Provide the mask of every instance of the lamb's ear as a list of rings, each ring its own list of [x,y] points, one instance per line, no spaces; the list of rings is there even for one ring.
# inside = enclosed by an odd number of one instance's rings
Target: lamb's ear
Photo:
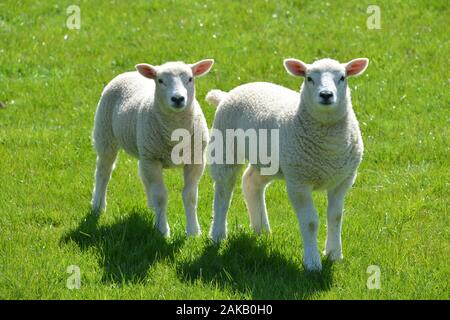
[[[352,60],[346,64],[344,65],[346,70],[346,75],[349,76],[358,76],[362,74],[366,69],[368,65],[369,61],[367,58],[358,58]]]
[[[157,68],[151,65],[143,63],[139,64],[138,63],[135,67],[138,72],[145,77],[152,79],[156,79],[157,72]]]
[[[305,76],[308,66],[309,65],[299,60],[293,58],[289,58],[284,60],[284,66],[288,73],[294,76],[303,77]]]
[[[197,77],[203,76],[204,75],[208,73],[211,69],[214,63],[214,60],[212,59],[205,59],[190,65],[191,68],[194,76]]]

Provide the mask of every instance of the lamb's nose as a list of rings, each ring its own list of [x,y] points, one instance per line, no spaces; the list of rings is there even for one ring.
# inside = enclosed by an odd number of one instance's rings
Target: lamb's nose
[[[178,96],[174,96],[170,99],[177,105],[181,105],[183,102],[185,98],[182,96],[180,96],[176,95]]]
[[[327,90],[322,90],[324,91],[321,91],[319,95],[321,95],[319,96],[325,100],[328,100],[333,97],[333,93],[332,92]]]

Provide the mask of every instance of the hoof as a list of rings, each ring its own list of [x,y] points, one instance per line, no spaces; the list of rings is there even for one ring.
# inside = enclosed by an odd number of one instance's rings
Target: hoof
[[[186,231],[187,236],[191,236],[194,237],[199,236],[201,235],[201,231],[200,227],[197,227],[193,228],[187,228]]]
[[[218,244],[227,238],[226,232],[212,232],[214,231],[210,232],[209,238],[216,244]]]
[[[329,259],[330,261],[334,262],[338,262],[343,260],[343,255],[341,251],[339,250],[324,250],[323,253],[323,255]]]

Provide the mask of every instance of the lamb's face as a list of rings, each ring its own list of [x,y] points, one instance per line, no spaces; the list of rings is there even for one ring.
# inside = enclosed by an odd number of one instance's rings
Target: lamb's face
[[[345,98],[347,91],[347,85],[345,68],[337,61],[329,59],[325,59],[314,62],[306,71],[305,76],[306,80],[303,89],[310,102],[315,108],[324,109],[331,109],[337,107]]]
[[[195,92],[194,79],[207,73],[211,68],[214,62],[212,59],[206,59],[191,65],[186,64],[182,62],[169,62],[159,66],[153,66],[146,64],[139,64],[135,67],[142,75],[155,81],[155,96],[160,106],[174,112],[180,112],[191,107],[195,97]]]
[[[347,82],[347,78],[351,76],[356,76],[362,74],[368,65],[368,59],[362,58],[356,59],[344,64],[332,59],[324,59],[316,61],[312,64],[308,64],[296,59],[285,59],[284,65],[289,74],[296,76],[306,77],[302,87],[302,99],[306,100],[306,106],[316,115],[320,113],[330,114],[343,111],[346,107],[346,101],[349,92]]]
[[[190,67],[184,64],[178,63],[168,63],[158,68],[155,80],[156,88],[156,97],[158,97],[160,104],[170,110],[177,112],[182,111],[189,106],[191,106],[195,95],[194,79],[192,71]]]

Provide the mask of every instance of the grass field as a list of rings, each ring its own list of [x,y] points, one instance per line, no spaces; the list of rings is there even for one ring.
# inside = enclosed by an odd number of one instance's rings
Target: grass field
[[[450,16],[447,1],[186,1],[0,1],[0,299],[360,299],[449,299],[450,253],[449,193],[450,174],[449,147],[450,96],[449,92]],[[147,208],[143,188],[137,174],[137,161],[122,152],[109,187],[108,209],[97,222],[88,214],[96,159],[90,140],[94,113],[103,86],[117,74],[133,69],[139,61],[156,65],[172,59],[191,62],[211,57],[216,61],[213,71],[197,82],[197,97],[211,126],[215,110],[204,102],[205,93],[214,87],[228,90],[242,83],[264,80],[297,89],[300,81],[288,75],[282,65],[282,58],[295,57],[308,62],[328,56],[343,61],[366,56],[372,61],[365,75],[350,81],[354,107],[361,125],[366,151],[357,182],[347,197],[343,230],[344,261],[332,265],[325,260],[322,274],[307,274],[302,265],[303,248],[297,222],[282,181],[275,182],[267,191],[267,204],[273,233],[259,238],[252,234],[240,187],[235,192],[229,217],[229,239],[218,247],[211,245],[206,233],[211,223],[213,187],[209,172],[203,176],[200,187],[198,216],[204,232],[198,239],[184,236],[185,220],[181,198],[182,174],[179,170],[165,171],[166,185],[170,191],[168,214],[173,236],[166,241],[152,229],[153,213]],[[81,9],[81,29],[68,30],[66,8],[74,3]],[[377,4],[381,10],[381,29],[367,29],[367,6]],[[70,291],[66,286],[69,265],[80,266],[82,288]],[[325,239],[325,196],[319,193],[315,196],[320,215],[319,241],[322,249]],[[366,285],[369,265],[380,266],[381,289],[369,290]]]

